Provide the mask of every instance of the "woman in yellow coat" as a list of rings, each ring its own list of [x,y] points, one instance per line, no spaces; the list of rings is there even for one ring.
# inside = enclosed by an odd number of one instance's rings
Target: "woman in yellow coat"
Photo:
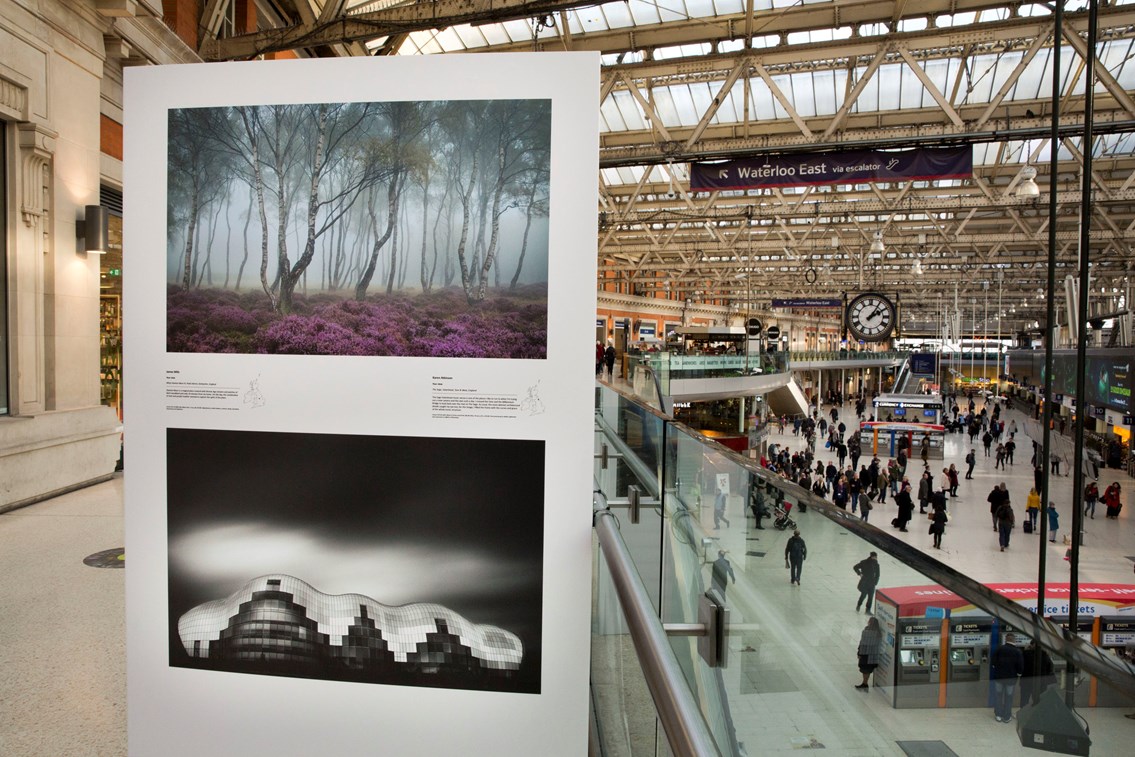
[[[1036,532],[1036,524],[1040,507],[1040,496],[1036,489],[1032,487],[1026,499],[1026,518],[1030,525],[1029,528],[1030,532]]]

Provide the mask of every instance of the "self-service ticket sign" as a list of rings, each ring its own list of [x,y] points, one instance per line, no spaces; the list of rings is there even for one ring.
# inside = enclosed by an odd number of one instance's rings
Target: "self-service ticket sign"
[[[1135,644],[1135,619],[1127,620],[1122,620],[1111,618],[1106,618],[1101,621],[1100,645],[1109,648],[1124,648],[1129,645]]]
[[[924,616],[930,607],[941,607],[948,611],[951,618],[966,615],[982,615],[986,613],[968,600],[941,586],[927,585],[888,588],[879,592],[899,607],[899,617]],[[1077,614],[1086,618],[1101,616],[1130,617],[1135,619],[1135,584],[1080,584],[1078,591]],[[989,583],[986,587],[1020,605],[1035,611],[1037,604],[1037,585],[1028,583]],[[1068,583],[1046,584],[1044,610],[1045,617],[1067,616],[1069,611],[1070,587]]]

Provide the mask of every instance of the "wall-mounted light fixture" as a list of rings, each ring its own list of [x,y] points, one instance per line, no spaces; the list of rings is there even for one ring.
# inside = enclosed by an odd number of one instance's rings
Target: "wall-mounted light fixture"
[[[86,205],[84,211],[84,217],[76,223],[76,236],[84,240],[79,250],[87,254],[104,254],[109,246],[109,216],[106,208],[99,205]]]

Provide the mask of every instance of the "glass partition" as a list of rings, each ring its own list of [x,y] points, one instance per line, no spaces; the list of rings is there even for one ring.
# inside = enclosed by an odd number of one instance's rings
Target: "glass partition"
[[[1086,724],[1098,754],[1122,753],[1135,701],[1081,671],[1075,673],[1076,711],[1063,707],[1065,655],[1112,666],[1116,681],[1130,683],[1133,669],[1118,659],[1135,649],[1135,620],[1113,619],[1108,632],[1100,620],[1078,631],[1100,646],[1068,641],[1075,632],[1042,620],[887,532],[897,511],[892,499],[875,504],[867,519],[832,503],[679,425],[650,414],[650,444],[639,429],[648,422],[630,399],[604,387],[597,406],[603,416],[621,417],[633,432],[629,448],[648,451],[638,471],[657,470],[662,509],[644,512],[642,524],[622,529],[639,543],[635,529],[646,529],[656,541],[649,550],[638,544],[635,559],[647,585],[660,587],[654,604],[666,626],[700,623],[699,605],[706,594],[723,603],[729,614],[723,665],[713,667],[704,659],[698,637],[674,635],[669,640],[722,754],[749,755],[789,749],[822,748],[873,754],[902,753],[904,741],[962,743],[967,748],[1021,749],[1017,728],[1045,730],[1058,720]],[[1040,675],[1015,678],[1012,696],[995,680],[993,661],[1007,641],[1020,650],[1022,660],[1042,660]],[[930,519],[915,513],[908,529],[930,543]],[[998,697],[1013,719],[999,719]],[[1020,707],[1028,702],[1024,726],[1019,725]]]

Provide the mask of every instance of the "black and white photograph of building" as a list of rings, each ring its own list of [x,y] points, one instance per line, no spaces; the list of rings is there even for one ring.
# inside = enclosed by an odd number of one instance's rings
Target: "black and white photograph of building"
[[[535,441],[167,429],[170,665],[175,667],[382,684],[533,693],[540,692],[543,535],[544,441]]]

